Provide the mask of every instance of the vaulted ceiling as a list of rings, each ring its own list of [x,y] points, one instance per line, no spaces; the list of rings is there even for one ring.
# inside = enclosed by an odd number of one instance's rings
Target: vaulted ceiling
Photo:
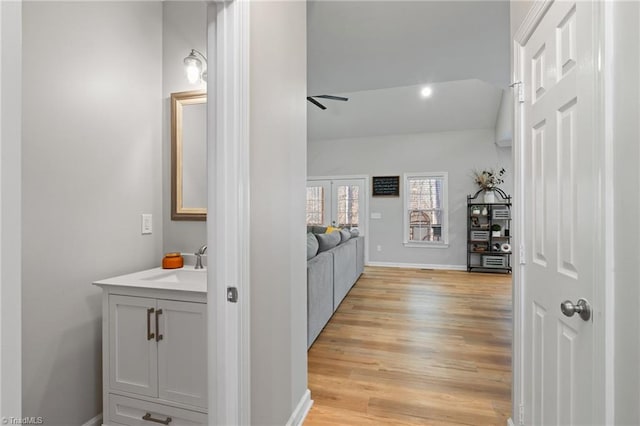
[[[495,124],[502,89],[509,85],[509,1],[345,1],[313,0],[308,3],[307,21],[308,29],[308,91],[309,95],[336,94],[349,96],[349,103],[322,101],[328,108],[325,112],[309,105],[309,140],[317,140],[395,134],[486,128],[492,128]],[[428,99],[419,98],[419,88],[428,84],[434,88],[434,95]]]
[[[312,141],[319,140],[342,139],[376,136],[439,132],[474,129],[490,129],[495,127],[497,111],[500,105],[502,90],[483,81],[474,79],[431,84],[432,94],[428,99],[421,96],[422,86],[408,86],[340,94],[349,97],[349,102],[344,102],[319,99],[328,109],[323,111],[309,103],[308,108],[309,127],[308,138]]]

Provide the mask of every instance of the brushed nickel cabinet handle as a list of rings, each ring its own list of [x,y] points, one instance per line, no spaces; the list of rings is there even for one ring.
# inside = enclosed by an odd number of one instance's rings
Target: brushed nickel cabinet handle
[[[164,420],[156,419],[151,417],[151,414],[147,412],[142,418],[143,420],[153,422],[162,424],[167,425],[172,421],[172,417],[168,417]]]
[[[154,308],[148,308],[147,311],[147,340],[152,340],[155,336],[153,332],[151,332],[151,315],[155,312]]]
[[[159,317],[163,312],[163,310],[162,309],[158,309],[156,312],[155,320],[156,332],[156,342],[163,340],[163,336],[164,335],[160,334],[159,321]]]

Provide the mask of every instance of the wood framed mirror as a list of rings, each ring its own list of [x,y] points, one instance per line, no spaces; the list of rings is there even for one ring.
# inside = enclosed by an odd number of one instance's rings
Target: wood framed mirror
[[[207,210],[207,168],[206,137],[207,93],[202,91],[190,91],[186,92],[171,93],[171,175],[172,194],[171,216],[172,220],[185,220],[202,221],[206,220]]]

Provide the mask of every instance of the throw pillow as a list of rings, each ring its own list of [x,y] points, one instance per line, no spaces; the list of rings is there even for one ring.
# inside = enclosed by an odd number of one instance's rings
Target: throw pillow
[[[319,252],[323,252],[328,250],[336,246],[340,243],[340,233],[332,232],[333,233],[318,234],[316,235],[319,245]]]
[[[352,238],[359,236],[359,229],[357,228],[352,228],[350,231]]]
[[[351,233],[350,231],[346,229],[341,229],[343,230],[340,230],[341,239],[341,243],[343,243],[347,241],[351,238]]]
[[[340,228],[335,227],[331,226],[329,226],[328,228],[327,226],[325,233],[330,233],[336,231],[340,231]]]
[[[307,233],[307,260],[308,260],[314,257],[318,253],[319,245],[318,241],[316,237],[313,233]]]
[[[327,228],[322,226],[314,226],[316,225],[312,226],[312,232],[315,234],[321,234],[325,233]]]

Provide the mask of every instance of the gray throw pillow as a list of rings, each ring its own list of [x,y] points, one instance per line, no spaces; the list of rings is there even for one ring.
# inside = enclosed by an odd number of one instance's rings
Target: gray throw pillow
[[[358,228],[352,228],[350,231],[352,239],[358,236],[359,236],[359,232]]]
[[[318,252],[319,245],[318,240],[314,234],[312,233],[307,233],[307,260],[308,260],[314,257]]]
[[[339,244],[341,239],[339,232],[334,231],[328,234],[315,234],[319,244],[319,252],[323,252],[331,249]]]
[[[341,239],[340,243],[343,243],[347,241],[351,238],[351,234],[349,230],[345,229],[342,229],[341,231],[340,229]]]
[[[328,227],[314,225],[316,226],[312,226],[312,232],[315,234],[323,234],[326,232],[327,228]]]

